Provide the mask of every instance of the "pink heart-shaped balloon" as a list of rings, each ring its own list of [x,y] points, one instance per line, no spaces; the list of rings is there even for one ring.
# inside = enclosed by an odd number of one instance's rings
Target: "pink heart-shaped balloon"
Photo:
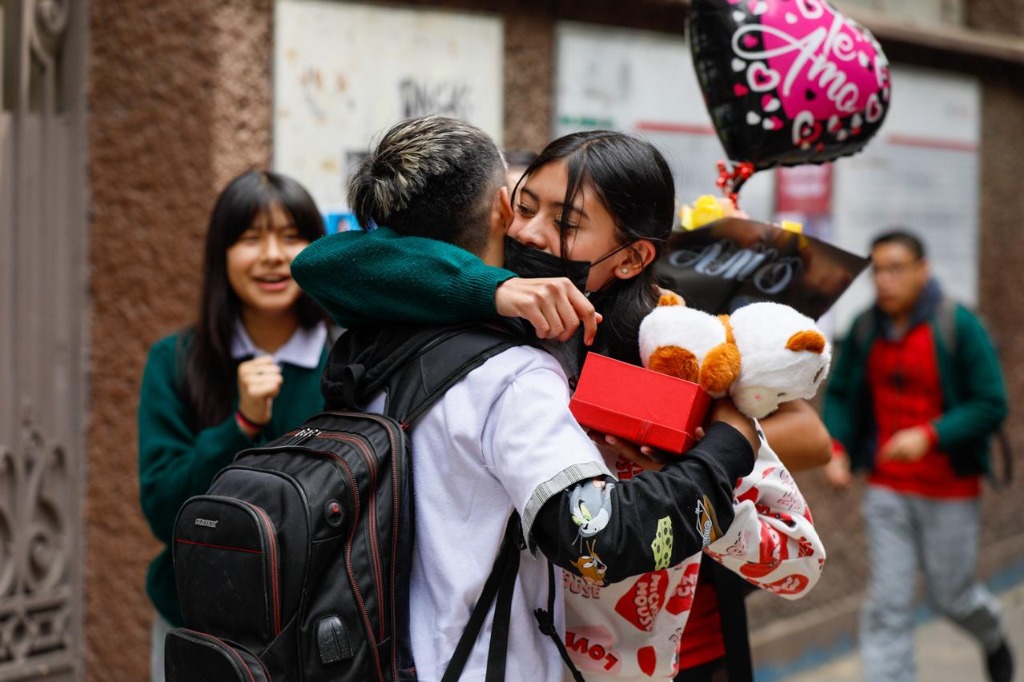
[[[691,47],[702,92],[717,133],[731,160],[751,162],[755,169],[829,161],[859,151],[881,126],[891,102],[890,66],[879,44],[868,31],[823,0],[758,0],[750,11],[739,10],[733,0],[692,0],[690,20]],[[738,98],[737,83],[759,96]],[[750,121],[762,121],[764,125],[751,125]]]
[[[826,119],[833,114],[848,116],[867,108],[869,98],[887,84],[889,79],[888,65],[876,43],[864,30],[826,3],[819,0],[790,0],[785,2],[769,3],[768,10],[760,16],[760,24],[748,24],[738,29],[736,34],[744,44],[737,56],[752,61],[763,60],[769,68],[782,76],[777,95],[786,114],[792,118],[805,109],[817,119]],[[749,36],[759,36],[763,42],[762,49],[746,50]]]

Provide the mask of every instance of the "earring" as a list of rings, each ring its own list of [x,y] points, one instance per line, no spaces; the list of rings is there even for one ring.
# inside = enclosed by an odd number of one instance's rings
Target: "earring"
[[[621,269],[622,274],[628,274],[630,270],[628,270],[630,269],[625,267]]]

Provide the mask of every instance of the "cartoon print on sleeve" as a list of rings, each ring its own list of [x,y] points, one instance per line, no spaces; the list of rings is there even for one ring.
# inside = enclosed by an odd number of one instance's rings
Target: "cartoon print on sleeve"
[[[587,543],[586,553],[581,556],[576,560],[571,562],[587,582],[599,586],[604,586],[607,567],[593,549],[593,541]]]
[[[615,483],[597,479],[576,485],[570,494],[569,499],[570,513],[574,522],[579,528],[579,534],[581,538],[591,538],[607,526],[611,517],[611,503],[610,492],[614,487]]]
[[[695,513],[697,520],[696,528],[703,540],[703,547],[706,548],[713,542],[722,536],[722,531],[717,521],[715,510],[707,495],[703,495],[697,502]]]
[[[610,492],[615,486],[614,482],[595,479],[576,486],[569,495],[569,510],[573,521],[578,527],[578,537],[582,554],[579,558],[572,562],[583,578],[592,584],[601,586],[605,585],[606,566],[594,549],[594,541],[586,539],[592,538],[607,526],[610,520],[612,511]]]
[[[654,564],[653,571],[659,571],[668,568],[671,562],[673,544],[672,523],[670,517],[664,517],[658,521],[655,538],[651,546],[654,558]]]
[[[563,581],[563,586],[566,592],[570,593],[583,599],[600,599],[603,585],[595,583],[579,575],[575,574],[570,571],[562,571]],[[578,564],[576,569],[580,570]]]

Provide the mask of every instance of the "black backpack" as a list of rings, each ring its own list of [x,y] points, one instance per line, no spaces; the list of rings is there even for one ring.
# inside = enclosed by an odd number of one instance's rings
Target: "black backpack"
[[[388,361],[369,367],[357,364],[344,366],[346,403],[353,409],[362,384],[388,386],[388,403],[384,415],[351,410],[321,413],[290,434],[265,445],[240,452],[232,464],[217,474],[206,495],[190,498],[180,510],[175,527],[173,553],[178,592],[186,627],[172,630],[165,643],[165,669],[168,682],[291,682],[416,680],[408,636],[408,589],[413,531],[411,466],[407,428],[455,383],[487,359],[526,340],[481,326],[398,332],[403,338],[388,337]],[[444,678],[457,680],[492,602],[497,598],[497,614],[508,611],[522,547],[518,515],[512,515],[498,559]],[[507,622],[495,617],[487,679],[503,678],[508,632]]]

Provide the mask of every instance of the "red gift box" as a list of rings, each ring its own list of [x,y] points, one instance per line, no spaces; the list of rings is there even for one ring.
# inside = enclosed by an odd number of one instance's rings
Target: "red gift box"
[[[591,352],[587,356],[574,394],[568,406],[579,423],[585,427],[673,453],[683,453],[694,445],[696,428],[702,425],[711,401],[709,394],[697,384],[616,360]]]

